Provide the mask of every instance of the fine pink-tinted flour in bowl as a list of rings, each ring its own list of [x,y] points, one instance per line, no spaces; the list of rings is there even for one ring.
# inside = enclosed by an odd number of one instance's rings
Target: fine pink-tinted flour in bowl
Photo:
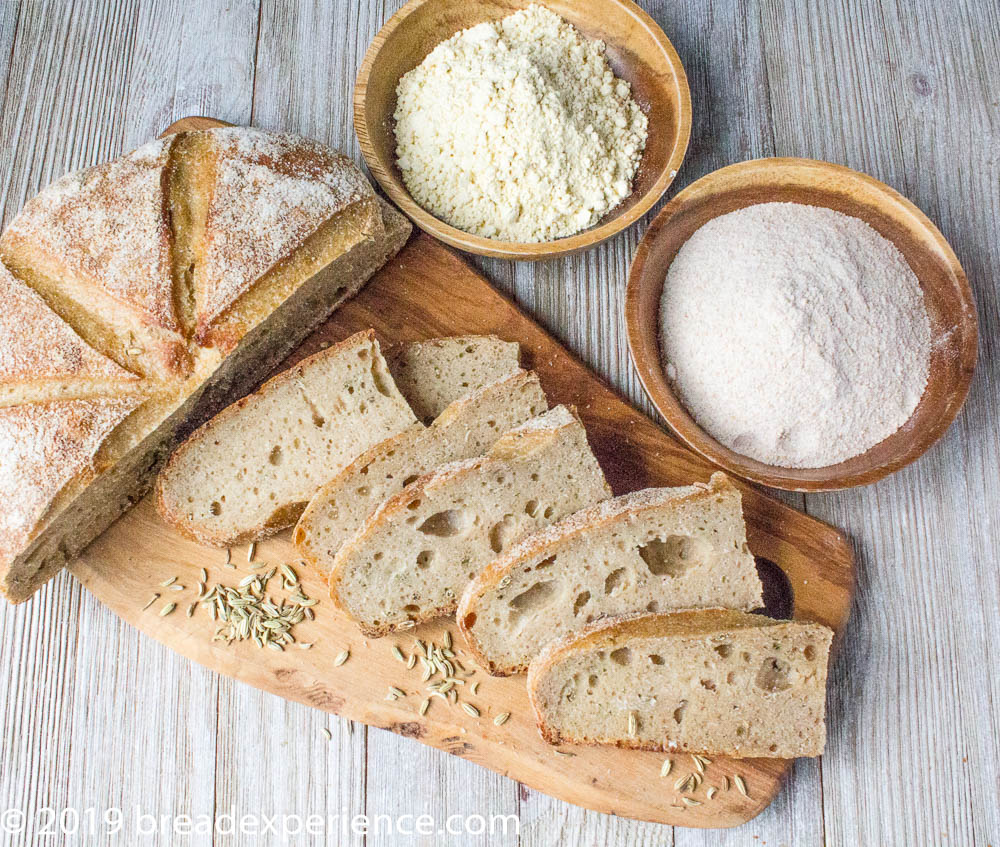
[[[667,375],[686,409],[711,436],[734,451],[772,465],[791,468],[825,467],[861,454],[896,431],[910,418],[928,382],[931,347],[930,324],[917,278],[897,248],[862,220],[828,209],[793,203],[766,203],[744,208],[711,220],[696,231],[679,250],[668,271],[660,306],[661,351]]]

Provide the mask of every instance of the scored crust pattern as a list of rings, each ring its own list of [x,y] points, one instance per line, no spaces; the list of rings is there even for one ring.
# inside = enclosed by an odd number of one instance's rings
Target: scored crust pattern
[[[113,161],[63,176],[29,201],[0,237],[0,492],[6,507],[0,519],[0,592],[13,602],[26,599],[43,580],[21,566],[26,550],[72,497],[157,427],[210,375],[235,345],[232,334],[216,343],[207,330],[229,314],[239,313],[237,340],[267,315],[245,314],[240,301],[263,276],[274,271],[329,219],[356,205],[361,220],[381,222],[374,193],[362,174],[346,157],[307,139],[243,128],[225,128],[181,133],[156,140]],[[128,437],[114,435],[132,415]],[[358,232],[358,242],[373,233]]]

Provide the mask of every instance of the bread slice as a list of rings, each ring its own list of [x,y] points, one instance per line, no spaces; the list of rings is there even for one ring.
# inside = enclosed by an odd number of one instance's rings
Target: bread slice
[[[360,332],[310,357],[265,383],[258,391],[228,407],[192,434],[173,454],[157,480],[157,498],[160,515],[186,535],[200,542],[222,546],[259,538],[291,525],[321,485],[363,451],[414,423],[412,412],[390,377],[372,330]]]
[[[732,610],[697,610],[670,614],[642,615],[606,620],[547,646],[528,668],[528,691],[541,734],[550,743],[608,744],[627,748],[721,754],[737,757],[790,757],[822,755],[825,741],[825,691],[832,630],[820,624],[797,621],[780,621]]]
[[[307,562],[324,575],[331,569],[335,554],[378,505],[421,475],[445,463],[481,455],[506,431],[546,410],[548,404],[535,373],[519,370],[452,403],[429,427],[417,424],[369,449],[322,487],[310,502],[297,525],[293,537],[299,552]]]
[[[178,439],[235,397],[247,393],[403,244],[411,228],[404,217],[379,200],[357,167],[347,158],[310,140],[246,129],[183,132],[148,144],[113,161],[62,177],[28,202],[0,238],[0,260],[33,295],[10,302],[0,343],[0,393],[5,394],[3,429],[17,448],[0,467],[0,486],[9,514],[0,524],[0,595],[21,603],[148,490],[163,460]],[[34,352],[31,336],[50,361],[37,369],[23,357]]]
[[[369,635],[382,636],[391,631],[453,612],[465,585],[495,556],[517,539],[587,505],[607,498],[610,493],[602,472],[587,443],[584,427],[572,411],[562,405],[504,434],[483,457],[448,464],[415,481],[376,510],[338,552],[329,579],[332,599]]]
[[[504,341],[492,335],[437,338],[401,345],[388,351],[386,358],[391,372],[402,394],[410,403],[418,419],[428,424],[440,415],[451,403],[476,389],[510,374],[519,367],[519,345],[515,342]]]
[[[762,588],[746,538],[739,490],[721,473],[715,473],[708,484],[641,490],[589,507],[515,544],[492,562],[468,586],[459,605],[457,620],[478,663],[496,676],[522,672],[546,644],[602,618],[632,613],[698,608],[728,608],[750,610],[762,606]]]

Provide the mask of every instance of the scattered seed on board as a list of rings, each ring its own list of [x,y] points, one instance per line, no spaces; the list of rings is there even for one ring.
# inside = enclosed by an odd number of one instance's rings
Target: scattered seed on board
[[[185,591],[185,586],[181,584],[174,584],[170,586],[170,591]]]
[[[462,709],[468,714],[473,717],[480,717],[480,712],[478,708],[471,704],[464,701],[461,705]]]
[[[299,649],[308,649],[312,648],[313,644],[314,643],[308,642],[304,642],[298,644]]]
[[[478,681],[473,683],[470,689],[470,693],[474,696],[477,692],[479,684],[479,683]]]
[[[231,563],[231,555],[232,553],[231,548],[227,548],[226,551],[226,556],[225,563],[223,564],[227,564],[227,565]]]
[[[159,593],[155,593],[146,604],[142,607],[142,611],[144,611],[152,605],[159,599],[161,595]]]
[[[706,790],[706,795],[709,800],[713,799],[718,790],[716,786],[709,786]]]
[[[247,559],[248,562],[253,562],[256,551],[256,541],[251,542],[248,548]]]
[[[170,586],[176,582],[178,578],[177,576],[173,576],[160,583],[161,587],[166,587]]]
[[[406,664],[407,669],[413,669],[416,663],[417,659],[416,654],[410,654]]]
[[[406,657],[397,645],[392,646],[392,651],[395,658],[401,662],[406,662]]]
[[[574,757],[577,755],[571,752],[556,749],[552,751],[554,754],[565,757]]]
[[[390,686],[389,689],[390,693],[396,698],[402,698],[406,696],[405,691],[395,686]]]
[[[332,733],[329,728],[323,727],[322,732],[326,740],[328,741],[332,740]]]
[[[698,806],[702,805],[702,802],[693,798],[689,797],[683,797],[682,800],[683,803],[688,806]]]
[[[704,774],[704,765],[701,760],[697,755],[692,755],[692,759],[695,768],[699,774]]]
[[[188,618],[191,618],[193,615],[199,602],[195,601],[188,606],[186,613]]]
[[[749,798],[747,787],[744,780],[742,776],[738,775],[733,775],[733,781],[736,787],[741,794],[745,797]]]
[[[427,698],[422,701],[419,711],[419,714],[422,716],[426,714],[429,708],[430,704],[430,700],[431,699]]]
[[[723,780],[723,791],[728,792],[731,786],[729,777],[724,775]]]
[[[689,785],[691,782],[691,775],[689,774],[678,779],[674,785],[674,789],[679,792],[683,792],[688,789]]]
[[[446,630],[444,634],[443,640],[445,649],[448,650],[452,649],[453,644],[452,635],[450,630]]]
[[[343,665],[350,657],[350,650],[344,650],[334,659],[333,663],[334,667]]]
[[[496,716],[493,721],[496,726],[502,726],[508,720],[510,716],[510,712],[505,712]]]
[[[171,602],[164,606],[159,613],[159,616],[163,617],[168,615],[172,613],[176,608],[176,603]]]
[[[673,760],[668,758],[669,759],[665,759],[661,767],[660,774],[661,778],[669,775],[672,769],[673,765]]]

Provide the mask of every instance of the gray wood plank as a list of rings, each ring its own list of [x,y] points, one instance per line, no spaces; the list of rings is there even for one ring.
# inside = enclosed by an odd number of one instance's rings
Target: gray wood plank
[[[830,687],[830,748],[824,760],[825,827],[828,843],[986,843],[1000,834],[995,797],[998,784],[998,680],[984,668],[998,666],[998,582],[995,569],[998,493],[997,366],[992,355],[998,327],[996,279],[1000,265],[996,241],[983,224],[997,217],[997,163],[998,17],[996,4],[935,3],[822,5],[792,16],[784,3],[769,4],[767,54],[778,152],[828,159],[867,171],[908,195],[939,224],[965,265],[977,294],[984,341],[978,376],[964,414],[939,444],[915,465],[871,488],[808,498],[809,510],[849,530],[860,556],[857,598],[840,660],[835,664]]]
[[[0,777],[0,803],[27,810],[96,808],[99,821],[106,808],[122,809],[134,826],[137,814],[210,816],[215,812],[216,738],[219,678],[128,629],[63,573],[26,606],[0,609],[0,623],[7,643],[18,645],[18,662],[4,662],[0,671],[0,700],[18,707],[4,710],[4,738],[19,738],[17,745],[4,745],[4,764]],[[178,20],[177,6],[125,3],[23,3],[11,60],[0,126],[0,168],[5,219],[9,219],[29,195],[62,172],[109,158],[159,132],[173,117],[162,105],[178,102],[174,85],[188,76],[162,73],[163,67],[198,67],[190,59],[227,69],[241,39],[247,67],[251,69],[256,37],[256,6],[250,6],[231,38],[224,25],[231,3],[200,4],[205,18],[196,18],[195,40],[185,40],[160,29]],[[210,112],[214,98],[237,119],[249,120],[252,86],[249,72],[241,84],[234,73],[224,71],[202,95]],[[194,836],[187,843],[210,845],[212,836]],[[243,112],[229,99],[242,89]],[[136,843],[122,834],[106,843]],[[9,7],[2,7],[0,22],[9,22]],[[212,21],[214,39],[205,37]]]
[[[830,750],[821,762],[799,762],[781,796],[762,816],[735,831],[705,833],[632,822],[576,809],[459,760],[381,731],[349,731],[340,721],[213,676],[127,629],[63,574],[27,606],[0,608],[0,634],[11,655],[0,667],[5,745],[0,753],[0,808],[139,806],[156,814],[259,811],[266,814],[447,814],[518,812],[522,844],[783,844],[914,843],[995,844],[1000,830],[1000,676],[983,670],[1000,666],[1000,585],[995,572],[1000,505],[1000,429],[997,422],[1000,249],[995,234],[1000,215],[1000,68],[1000,13],[993,3],[905,4],[894,2],[683,4],[644,3],[675,43],[688,69],[696,114],[691,147],[675,187],[734,160],[770,154],[816,156],[864,169],[903,191],[928,212],[956,248],[976,291],[983,336],[979,372],[966,410],[942,443],[917,465],[869,489],[806,498],[810,511],[848,529],[859,552],[860,575],[854,616],[830,685]],[[79,4],[0,1],[0,198],[6,221],[32,192],[66,170],[101,160],[148,139],[177,117],[197,112],[312,135],[358,154],[349,107],[354,74],[371,36],[401,1],[327,4],[164,0]],[[628,359],[621,309],[627,265],[647,221],[588,255],[534,266],[476,259],[477,265],[639,406],[650,411]],[[382,832],[370,843],[398,843]]]

